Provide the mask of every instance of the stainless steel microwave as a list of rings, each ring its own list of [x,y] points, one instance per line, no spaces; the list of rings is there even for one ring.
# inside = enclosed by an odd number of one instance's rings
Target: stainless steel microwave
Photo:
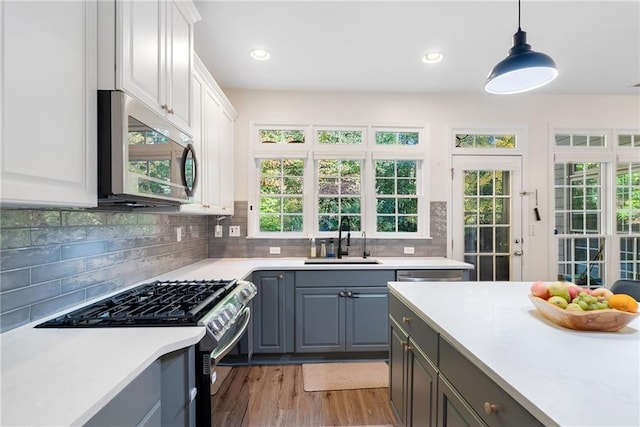
[[[198,178],[198,164],[191,138],[170,123],[163,117],[126,93],[119,91],[98,91],[98,201],[100,205],[131,207],[156,207],[173,206],[191,202]]]

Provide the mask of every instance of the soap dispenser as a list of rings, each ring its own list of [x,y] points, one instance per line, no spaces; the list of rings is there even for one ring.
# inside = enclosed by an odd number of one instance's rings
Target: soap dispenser
[[[316,256],[316,249],[315,238],[311,238],[310,256],[310,258],[315,258]]]

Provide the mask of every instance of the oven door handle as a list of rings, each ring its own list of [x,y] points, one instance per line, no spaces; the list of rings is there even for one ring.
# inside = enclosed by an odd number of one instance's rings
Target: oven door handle
[[[238,329],[233,337],[227,344],[220,348],[215,348],[211,353],[211,358],[217,363],[218,360],[225,356],[240,339],[246,330],[248,325],[251,318],[250,309],[248,306],[243,309],[242,315],[240,315],[244,317],[241,327]]]

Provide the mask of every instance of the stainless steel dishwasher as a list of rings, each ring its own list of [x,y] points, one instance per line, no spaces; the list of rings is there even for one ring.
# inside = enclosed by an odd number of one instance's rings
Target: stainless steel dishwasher
[[[396,281],[403,282],[423,282],[446,281],[463,281],[463,270],[457,269],[449,270],[451,269],[429,269],[427,270],[397,270],[396,275]]]

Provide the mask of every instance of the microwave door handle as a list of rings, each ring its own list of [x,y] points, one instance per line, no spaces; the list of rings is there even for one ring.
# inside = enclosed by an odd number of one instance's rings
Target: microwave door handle
[[[193,145],[189,143],[185,148],[183,153],[181,165],[181,171],[182,181],[187,197],[191,197],[194,194],[198,179],[198,166],[194,148]],[[190,153],[193,161],[193,182],[191,186],[188,185],[186,174],[186,165]]]

